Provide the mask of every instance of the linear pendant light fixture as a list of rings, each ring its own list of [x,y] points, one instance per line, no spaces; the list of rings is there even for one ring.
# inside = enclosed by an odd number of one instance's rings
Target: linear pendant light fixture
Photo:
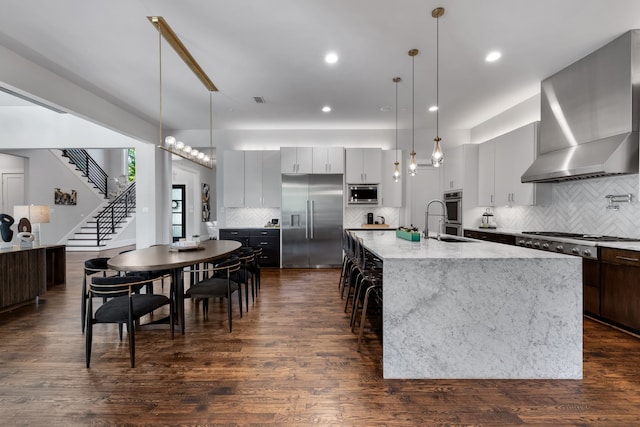
[[[416,158],[415,148],[414,144],[415,136],[415,81],[415,56],[418,55],[419,51],[418,49],[412,49],[407,53],[412,59],[412,152],[410,153],[410,157],[409,170],[410,176],[415,176],[417,167]]]
[[[213,169],[213,150],[212,129],[213,125],[212,102],[212,93],[217,90],[214,84],[196,61],[162,16],[147,16],[148,20],[156,27],[159,33],[159,135],[160,144],[158,146],[159,148],[203,166]],[[163,37],[182,59],[209,92],[209,153],[200,152],[181,141],[177,141],[175,137],[170,135],[163,138],[162,119],[163,104],[162,91],[162,39]]]
[[[439,124],[438,122],[440,106],[439,101],[439,17],[444,16],[445,8],[439,7],[432,10],[432,17],[436,19],[436,108],[436,136],[434,139],[434,148],[432,153],[431,162],[434,167],[439,167],[443,164],[444,160],[443,152],[442,152],[440,144],[441,139],[439,136]]]
[[[396,77],[392,79],[395,84],[395,144],[395,154],[394,171],[393,176],[394,182],[399,182],[400,176],[399,164],[398,159],[398,99],[398,83],[402,81],[400,77]]]

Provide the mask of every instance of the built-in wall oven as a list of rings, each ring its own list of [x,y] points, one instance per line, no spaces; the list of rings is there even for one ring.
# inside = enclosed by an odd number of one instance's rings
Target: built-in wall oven
[[[463,232],[462,227],[462,191],[457,191],[453,192],[444,192],[443,199],[446,208],[447,216],[447,221],[444,226],[444,231],[446,234],[462,236]]]

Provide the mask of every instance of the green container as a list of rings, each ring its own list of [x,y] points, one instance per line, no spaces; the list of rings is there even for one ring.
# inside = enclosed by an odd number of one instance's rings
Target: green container
[[[420,241],[420,233],[418,232],[411,232],[400,230],[396,230],[396,237],[401,238],[405,240],[412,241]]]

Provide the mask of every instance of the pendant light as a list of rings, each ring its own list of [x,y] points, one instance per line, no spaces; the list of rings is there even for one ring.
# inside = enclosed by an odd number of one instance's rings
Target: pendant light
[[[412,59],[412,151],[410,155],[409,172],[411,176],[415,176],[417,167],[414,141],[415,139],[415,89],[414,85],[415,69],[415,56],[419,53],[419,49],[412,49],[407,53]]]
[[[445,8],[439,7],[432,10],[432,17],[436,19],[436,108],[436,136],[434,139],[434,146],[431,158],[432,165],[435,167],[439,167],[443,164],[444,158],[440,143],[441,139],[439,136],[439,111],[440,107],[439,100],[439,24],[439,17],[444,16]]]
[[[178,37],[165,20],[160,16],[149,16],[148,19],[157,29],[159,33],[158,43],[159,47],[159,143],[158,148],[205,167],[212,169],[214,161],[213,156],[213,145],[212,130],[213,126],[212,97],[212,93],[218,90]],[[195,75],[204,85],[209,92],[209,154],[205,153],[190,146],[170,135],[163,138],[163,99],[162,86],[163,82],[162,77],[162,41],[163,37],[178,54]]]
[[[395,145],[395,154],[394,171],[393,176],[394,182],[399,182],[400,176],[399,164],[398,159],[398,83],[402,81],[400,77],[396,77],[392,79],[395,84]]]

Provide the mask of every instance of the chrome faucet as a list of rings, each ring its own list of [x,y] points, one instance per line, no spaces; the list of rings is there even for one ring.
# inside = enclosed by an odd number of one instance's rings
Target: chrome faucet
[[[438,215],[444,217],[440,220],[437,233],[437,240],[441,240],[440,239],[442,224],[448,221],[446,206],[442,200],[436,199],[432,199],[434,200],[429,201],[426,208],[425,217],[425,227],[424,234],[425,238],[429,238],[429,228],[428,224],[429,216],[429,211],[431,204],[435,203],[439,203],[442,207],[442,213]]]

